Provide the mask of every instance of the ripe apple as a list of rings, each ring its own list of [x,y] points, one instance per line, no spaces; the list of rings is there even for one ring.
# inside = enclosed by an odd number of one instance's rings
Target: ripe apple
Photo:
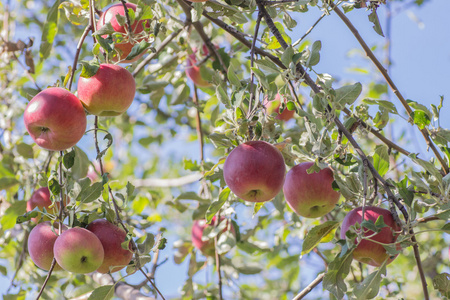
[[[98,269],[102,265],[104,257],[104,250],[102,244],[96,235],[87,229],[78,227],[74,227],[63,232],[57,239],[54,245],[54,254],[57,262],[63,269],[70,272],[84,274],[92,272]]]
[[[215,215],[212,220],[211,224],[207,224],[207,220],[195,220],[192,227],[191,237],[193,245],[198,249],[206,256],[213,256],[215,253],[214,239],[202,239],[205,228],[210,227],[214,227],[216,218]],[[229,229],[233,235],[236,236],[236,232],[234,227],[232,223],[227,220],[226,222],[226,226],[221,233],[225,233]],[[221,217],[220,222],[226,219]],[[218,237],[221,235],[219,233]]]
[[[293,110],[288,110],[285,106],[285,108],[282,113],[279,113],[279,111],[281,103],[281,98],[280,94],[277,93],[274,100],[270,101],[269,101],[267,97],[264,98],[263,105],[266,107],[268,114],[272,114],[273,112],[277,112],[276,119],[284,121],[288,121],[294,117],[295,111]],[[285,104],[287,99],[283,99]]]
[[[383,216],[384,223],[388,226],[382,228],[380,232],[374,235],[373,231],[363,228],[364,232],[364,236],[369,237],[370,235],[370,240],[364,239],[360,241],[354,241],[357,245],[353,252],[353,258],[358,261],[377,267],[381,266],[384,261],[388,258],[388,263],[392,262],[395,258],[390,256],[386,251],[384,247],[378,243],[387,244],[394,243],[397,239],[398,234],[401,230],[401,228],[395,221],[390,211],[382,208],[370,206],[366,206],[364,213],[364,220],[370,220],[375,223],[379,216]],[[346,233],[352,225],[357,223],[362,224],[362,207],[358,207],[349,212],[344,219],[341,226],[341,239],[345,239]],[[400,245],[397,245],[397,249],[400,249]]]
[[[80,77],[78,84],[78,96],[86,109],[90,113],[99,116],[116,116],[121,114],[126,111],[133,101],[136,90],[135,80],[129,71],[120,66],[112,64],[101,64],[96,74],[88,78]]]
[[[231,151],[224,164],[223,171],[224,179],[230,190],[240,198],[247,201],[254,202],[263,202],[268,201],[274,198],[282,188],[285,177],[285,164],[284,159],[280,151],[274,146],[264,141],[250,141],[240,145]]]
[[[46,209],[48,213],[55,214],[56,212],[55,206],[50,209],[49,208],[52,204],[52,202],[50,198],[50,192],[48,188],[49,187],[43,187],[34,191],[34,192],[30,198],[27,202],[27,208],[26,206],[27,212],[31,211],[35,208],[38,207],[40,211],[42,211],[44,207]],[[41,213],[39,213],[37,217],[30,219],[36,223],[38,223],[41,218]],[[48,218],[44,216],[44,220],[48,221]]]
[[[196,85],[200,87],[210,87],[212,83],[210,83],[204,79],[201,75],[200,66],[197,66],[197,59],[195,54],[197,50],[198,49],[194,48],[192,49],[194,53],[188,55],[186,63],[186,67],[185,72],[188,78],[190,78],[194,83]],[[201,52],[202,57],[206,57],[209,53],[209,51],[206,45],[203,45]],[[191,1],[194,2],[205,2],[203,1]]]
[[[112,61],[116,62],[125,63],[129,63],[133,62],[137,60],[145,54],[144,52],[130,60],[125,59],[130,53],[134,45],[140,43],[144,38],[145,33],[144,30],[144,22],[150,20],[140,20],[137,22],[135,21],[131,26],[133,34],[133,40],[128,39],[127,35],[128,31],[128,26],[126,21],[124,25],[121,25],[117,22],[116,15],[125,16],[125,11],[122,3],[118,3],[111,6],[103,13],[98,21],[96,26],[97,30],[109,22],[114,30],[119,33],[122,33],[122,37],[121,41],[115,44],[115,48],[120,53],[116,53],[112,58]],[[137,5],[130,3],[126,3],[127,8],[136,11]],[[105,34],[103,37],[104,38],[108,37]],[[146,26],[149,26],[148,22]]]
[[[287,173],[283,188],[285,198],[288,204],[298,215],[309,218],[318,218],[330,212],[334,208],[340,197],[340,194],[331,187],[334,180],[332,168],[325,168],[316,173],[307,174],[307,170],[315,163],[311,162],[304,162],[295,166]]]
[[[39,92],[28,104],[24,113],[24,122],[27,130],[34,141],[42,148],[55,151],[61,151],[72,147],[81,139],[85,132],[87,123],[85,111],[79,99],[69,91],[63,88],[56,87],[52,87]]]
[[[31,231],[28,238],[28,251],[32,260],[38,267],[47,271],[50,269],[54,256],[53,248],[56,241],[58,237],[59,227],[59,223],[57,222],[54,223],[54,230],[53,232],[51,222],[47,221],[39,224],[34,227]],[[57,263],[54,268],[55,271],[62,269]],[[67,230],[67,227],[63,224],[62,229],[63,231]]]
[[[111,271],[111,273],[119,271],[127,265],[131,261],[133,254],[132,252],[121,247],[121,243],[125,241],[126,236],[126,232],[122,229],[104,219],[97,219],[90,223],[86,228],[97,236],[103,246],[104,252],[104,258],[103,262],[97,271],[101,273],[106,273]],[[111,268],[111,267],[116,266],[118,267]]]

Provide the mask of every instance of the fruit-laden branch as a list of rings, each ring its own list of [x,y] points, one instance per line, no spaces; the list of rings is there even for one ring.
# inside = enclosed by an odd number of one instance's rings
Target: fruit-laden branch
[[[329,1],[329,5],[336,13],[346,25],[350,30],[358,41],[364,50],[366,54],[375,65],[386,81],[405,109],[410,119],[412,120],[412,115],[413,111],[383,66],[370,49],[361,36],[358,31],[351,22],[339,8],[331,1]],[[434,154],[440,163],[445,174],[449,174],[449,167],[444,160],[434,144],[431,139],[426,128],[420,130],[425,140],[428,147],[431,148]]]
[[[394,195],[388,183],[384,179],[376,170],[359,145],[355,140],[352,135],[341,122],[336,115],[332,119],[338,128],[347,138],[364,163],[369,169],[374,177],[381,182],[388,196],[389,203],[392,207],[392,202],[396,205],[402,213],[405,219],[406,224],[408,224],[408,231],[411,236],[411,240],[413,244],[413,249],[421,280],[425,299],[429,299],[426,281],[421,261],[416,238],[412,227],[410,226],[408,213],[405,208]],[[273,21],[263,5],[257,0],[256,2],[261,13],[266,21],[270,30],[282,47],[286,49],[288,46],[278,29],[273,24]],[[302,76],[308,86],[316,93],[320,92],[320,88],[313,80],[306,80],[309,76],[306,71],[299,62],[296,67],[296,68]],[[394,209],[391,209],[394,217],[398,217]]]

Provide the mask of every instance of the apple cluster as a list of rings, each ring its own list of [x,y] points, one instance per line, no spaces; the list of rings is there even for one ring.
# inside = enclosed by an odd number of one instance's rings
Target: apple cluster
[[[60,224],[56,222],[52,224],[49,220],[38,224],[31,231],[28,238],[28,251],[33,262],[40,268],[48,271],[51,266],[54,257],[56,261],[55,271],[63,269],[69,272],[83,274],[90,273],[96,271],[101,273],[116,272],[128,265],[131,260],[133,253],[129,250],[122,248],[122,244],[126,238],[126,232],[122,229],[104,219],[97,219],[89,224],[86,228],[77,227],[69,228],[61,224],[61,235],[58,235]]]
[[[283,189],[285,199],[290,208],[297,214],[306,218],[319,218],[333,210],[340,198],[340,193],[333,189],[334,176],[331,168],[325,168],[317,172],[307,172],[315,164],[312,162],[304,162],[292,167],[285,176],[285,163],[281,152],[274,146],[264,141],[250,141],[240,145],[231,151],[225,161],[223,169],[223,175],[226,183],[232,192],[241,199],[251,202],[263,202],[271,200]],[[355,208],[346,215],[341,226],[341,238],[345,239],[347,233],[353,225],[369,221],[375,223],[381,215],[386,226],[377,232],[363,228],[360,233],[363,238],[354,241],[356,246],[353,252],[353,256],[355,260],[374,266],[381,266],[384,261],[392,262],[395,257],[391,257],[382,244],[394,244],[401,229],[395,221],[390,211],[377,207],[367,206],[362,217],[362,207]],[[206,246],[199,239],[204,228],[195,223],[192,232],[192,238],[195,246],[201,250]],[[401,247],[397,244],[397,250]]]

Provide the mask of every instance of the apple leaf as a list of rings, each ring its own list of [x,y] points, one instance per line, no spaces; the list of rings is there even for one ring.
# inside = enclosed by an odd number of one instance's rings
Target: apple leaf
[[[17,151],[22,157],[27,158],[32,158],[34,157],[34,153],[33,148],[29,145],[25,143],[20,143],[16,145],[16,149]]]
[[[83,61],[85,60],[80,61],[80,63],[82,66],[82,68],[80,76],[84,78],[89,78],[95,75],[100,67],[100,65],[97,61],[97,60],[94,59],[90,61]]]
[[[377,296],[379,291],[382,278],[382,274],[384,277],[386,274],[386,268],[387,260],[385,260],[381,266],[374,272],[370,274],[365,278],[363,282],[359,283],[354,289],[353,292],[357,299],[371,299]]]
[[[206,214],[205,218],[206,218],[208,224],[209,224],[216,213],[218,212],[228,199],[230,194],[230,190],[227,186],[227,188],[223,189],[219,195],[218,200],[212,202],[207,211]]]
[[[265,202],[258,202],[254,204],[253,215],[252,213],[252,218],[256,217],[255,216],[258,212],[264,205]]]
[[[53,176],[49,178],[48,185],[48,187],[50,191],[53,195],[58,196],[61,190],[61,187],[57,179],[55,174],[52,174]]]
[[[375,149],[375,152],[373,156],[373,165],[380,175],[383,176],[386,174],[389,169],[389,160],[388,147],[385,145],[377,145]]]
[[[66,169],[70,169],[74,165],[76,153],[75,150],[72,149],[70,152],[66,153],[63,157],[63,163]]]
[[[368,17],[369,21],[373,23],[374,24],[373,28],[377,34],[378,34],[383,37],[385,37],[384,36],[379,20],[378,16],[376,12],[376,9],[373,9],[371,14]]]
[[[322,45],[321,46],[321,41],[315,41],[311,47],[310,53],[308,58],[305,64],[307,67],[311,67],[318,64],[320,60],[320,52]]]
[[[362,89],[362,87],[361,83],[357,82],[356,84],[344,86],[335,90],[336,95],[335,98],[334,102],[338,105],[338,109],[344,108],[346,104],[350,105],[354,103],[357,99],[361,93]]]
[[[345,248],[342,249],[343,253],[339,253],[332,262],[328,265],[328,270],[323,279],[323,287],[334,295],[337,299],[342,299],[347,291],[347,287],[344,281],[348,274],[350,270],[351,263],[353,259],[352,251],[344,251]]]
[[[39,208],[37,207],[36,206],[33,210],[26,213],[22,215],[17,217],[16,219],[16,223],[18,224],[23,223],[27,221],[31,220],[31,218],[34,218],[38,216],[39,212]]]
[[[103,186],[102,182],[97,182],[87,187],[81,191],[79,196],[80,198],[80,202],[85,203],[93,202],[101,196],[103,190]]]
[[[0,190],[5,190],[10,188],[18,184],[19,184],[19,182],[15,177],[14,173],[13,173],[2,165],[1,163],[0,165]]]
[[[115,285],[104,285],[106,286],[102,286],[95,289],[89,297],[88,300],[109,300],[113,298],[115,290]]]
[[[105,23],[102,27],[97,30],[96,31],[93,35],[97,37],[102,35],[106,35],[113,34],[115,31],[110,22]]]
[[[74,160],[74,164],[71,169],[72,175],[75,179],[80,179],[86,177],[87,175],[90,163],[89,159],[86,153],[78,147],[74,147],[75,155]]]
[[[444,296],[448,298],[449,296],[450,298],[450,274],[446,273],[436,275],[433,279],[433,287],[441,293],[443,297]]]
[[[134,58],[142,53],[146,51],[151,44],[144,40],[139,43],[134,45],[131,51],[126,58],[128,60],[130,60]]]
[[[143,243],[137,244],[138,249],[140,254],[149,254],[149,253],[152,249],[155,243],[155,237],[153,234],[149,233],[147,233],[146,237]],[[126,245],[126,248],[124,249],[128,249],[129,240],[128,240]],[[130,240],[132,238],[130,237],[129,237]],[[127,238],[128,239],[128,235]]]
[[[0,220],[0,225],[2,226],[2,230],[5,230],[13,228],[15,226],[17,217],[21,216],[22,215],[26,212],[26,201],[17,201],[7,208]]]
[[[40,48],[39,53],[40,51],[40,57],[41,61],[47,58],[50,54],[55,37],[58,31],[58,22],[60,16],[58,8],[61,2],[60,0],[55,1],[53,5],[48,12],[46,21],[45,21],[42,33],[41,40]]]
[[[179,201],[180,200],[196,200],[200,202],[202,202],[209,201],[201,197],[195,192],[183,192],[185,193],[181,193],[175,200],[175,202]]]
[[[98,154],[96,158],[97,160],[104,156],[106,152],[112,144],[113,142],[112,134],[108,133],[104,136],[104,138],[102,139],[107,140],[107,144],[105,148],[99,153]]]
[[[339,226],[339,222],[333,221],[328,221],[324,223],[314,227],[308,232],[303,243],[301,255],[307,254],[308,253],[319,244],[322,240],[324,238],[328,235]]]

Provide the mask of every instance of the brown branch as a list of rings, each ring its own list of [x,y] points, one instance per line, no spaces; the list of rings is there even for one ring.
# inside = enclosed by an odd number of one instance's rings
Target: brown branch
[[[120,0],[123,6],[126,19],[127,27],[128,31],[128,35],[131,36],[132,36],[133,32],[131,22],[129,15],[127,6],[126,5],[127,2],[124,0]]]
[[[93,280],[101,286],[110,285],[115,285],[115,295],[120,298],[124,300],[156,300],[156,298],[147,296],[143,294],[137,289],[130,285],[122,281],[115,283],[111,275],[105,274],[96,273],[92,275]]]
[[[292,44],[292,46],[296,46],[297,45],[308,36],[317,25],[324,17],[328,15],[327,11],[326,13],[325,11],[319,18],[305,33],[302,37]]]
[[[309,293],[319,284],[321,283],[326,273],[321,273],[305,288],[297,295],[292,299],[294,300],[298,300],[302,299]]]
[[[215,254],[216,265],[216,269],[218,274],[218,282],[219,296],[219,300],[223,300],[222,289],[222,284],[221,269],[220,256],[217,250],[218,235],[217,234],[214,238]],[[216,227],[219,225],[220,221],[220,211],[219,211],[216,216],[214,224],[215,228]]]
[[[255,32],[253,38],[252,44],[250,50],[250,58],[251,60],[250,65],[252,69],[254,67],[254,63],[255,47],[258,35],[258,33],[262,16],[259,12],[258,14],[255,28]],[[249,104],[248,108],[247,119],[251,119],[252,113],[252,105],[255,97],[254,88],[254,78],[255,74],[254,74],[253,70],[251,70],[250,89],[250,95]]]
[[[78,60],[81,50],[83,43],[89,32],[92,28],[92,26],[90,23],[85,29],[82,35],[78,44],[77,45],[75,56],[72,67],[71,74],[68,84],[68,89],[71,90],[74,76],[75,72],[77,68],[77,64]]]
[[[329,4],[336,13],[351,31],[364,50],[366,54],[369,58],[375,65],[386,81],[405,109],[411,121],[413,111],[391,78],[386,70],[370,49],[361,36],[358,31],[351,22],[339,8],[331,1],[329,1]],[[440,163],[445,174],[448,174],[449,170],[449,167],[444,160],[429,136],[427,129],[419,129],[423,136],[425,140],[428,147],[431,148],[434,154]]]

